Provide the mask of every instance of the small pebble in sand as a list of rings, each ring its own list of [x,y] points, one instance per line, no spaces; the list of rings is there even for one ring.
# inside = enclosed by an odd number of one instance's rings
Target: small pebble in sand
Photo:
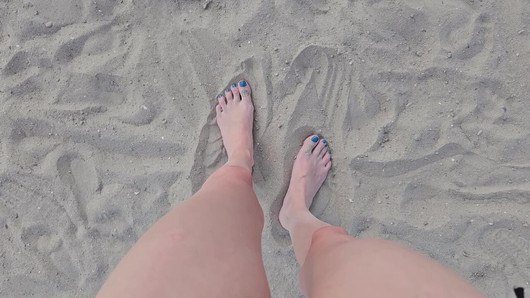
[[[50,22],[46,22],[45,25],[46,28],[51,28],[53,26],[53,22],[49,21]]]
[[[138,191],[135,191],[134,194],[137,195],[141,192]]]
[[[353,203],[353,200],[352,199],[348,199],[349,202],[352,203]]]
[[[484,131],[480,130],[477,132],[477,136],[480,136],[483,132]]]

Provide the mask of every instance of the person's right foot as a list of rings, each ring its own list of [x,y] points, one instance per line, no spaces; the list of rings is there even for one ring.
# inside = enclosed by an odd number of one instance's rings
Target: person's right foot
[[[253,137],[252,133],[253,121],[253,113],[254,109],[251,97],[251,89],[247,82],[243,80],[236,84],[232,84],[231,88],[225,90],[223,94],[218,94],[218,99],[219,103],[216,107],[216,114],[217,122],[221,132],[224,146],[227,152],[229,165],[240,166],[249,169],[252,173],[253,159]]]
[[[306,139],[301,149],[298,154],[294,163],[289,187],[279,214],[279,219],[282,226],[288,230],[293,217],[300,212],[308,212],[314,197],[320,188],[326,178],[331,166],[331,157],[329,149],[325,140],[321,140],[315,135]]]

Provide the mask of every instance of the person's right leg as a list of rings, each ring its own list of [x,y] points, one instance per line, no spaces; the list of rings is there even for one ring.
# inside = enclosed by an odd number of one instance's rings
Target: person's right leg
[[[253,156],[253,139],[252,135],[253,111],[250,86],[244,81],[240,81],[238,86],[234,85],[218,98],[219,104],[216,108],[216,116],[228,157],[227,163],[208,178],[199,191],[189,199],[177,206],[154,224],[139,240],[123,259],[100,290],[98,297],[271,297],[261,254],[261,235],[264,222],[263,213],[253,188],[252,176]]]
[[[282,226],[288,230],[293,242],[296,258],[302,267],[300,275],[300,286],[307,297],[483,297],[473,287],[454,273],[433,260],[399,244],[390,241],[371,239],[362,240],[351,237],[342,228],[333,226],[319,220],[310,213],[309,208],[316,193],[324,181],[331,166],[331,159],[325,141],[319,141],[315,135],[305,140],[303,147],[298,154],[294,165],[289,188],[279,215]]]

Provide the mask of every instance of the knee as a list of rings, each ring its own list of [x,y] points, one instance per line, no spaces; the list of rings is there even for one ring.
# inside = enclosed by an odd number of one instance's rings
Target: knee
[[[241,185],[243,184],[252,187],[253,182],[252,181],[252,174],[246,169],[236,166],[225,165],[210,176],[207,181],[210,180],[218,181],[221,180],[223,184],[227,185]]]

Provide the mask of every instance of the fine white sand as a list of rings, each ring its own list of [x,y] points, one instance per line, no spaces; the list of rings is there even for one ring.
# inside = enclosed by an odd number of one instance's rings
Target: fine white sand
[[[429,1],[325,0],[233,1],[147,0],[7,0],[0,1],[0,296],[92,297],[118,262],[144,231],[169,209],[189,197],[226,159],[214,117],[215,96],[231,83],[245,77],[253,88],[255,108],[255,188],[266,216],[263,234],[263,255],[273,297],[299,297],[296,263],[289,236],[276,219],[287,184],[294,156],[304,138],[314,131],[329,140],[334,158],[333,169],[311,208],[320,219],[339,225],[358,238],[376,237],[402,242],[430,256],[458,272],[491,297],[512,297],[513,286],[530,287],[530,104],[530,1],[460,0]]]

